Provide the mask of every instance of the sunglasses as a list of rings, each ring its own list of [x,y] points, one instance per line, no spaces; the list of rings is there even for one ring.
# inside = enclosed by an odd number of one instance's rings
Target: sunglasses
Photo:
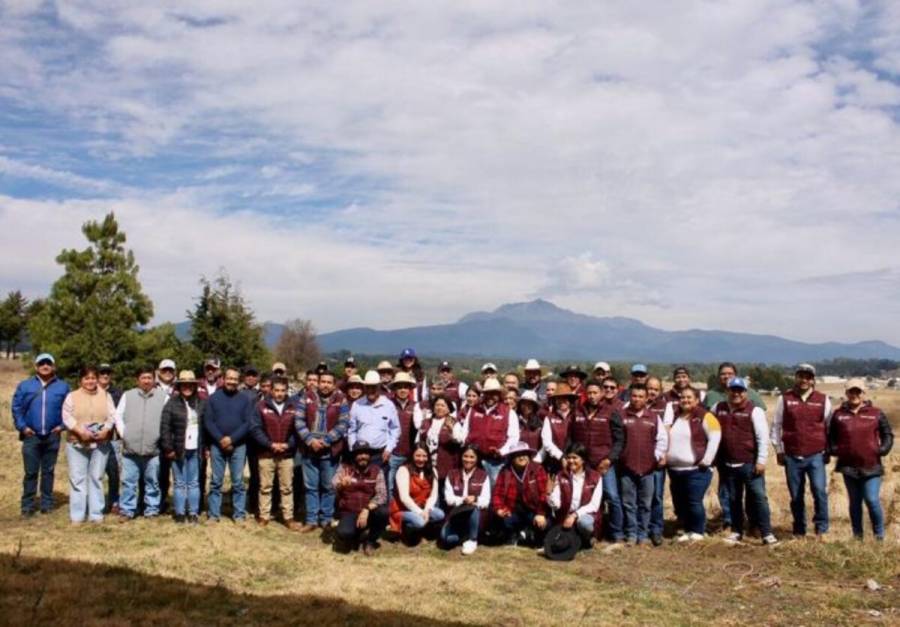
[[[603,388],[605,390],[616,390],[618,389],[617,386],[609,385],[604,385]]]

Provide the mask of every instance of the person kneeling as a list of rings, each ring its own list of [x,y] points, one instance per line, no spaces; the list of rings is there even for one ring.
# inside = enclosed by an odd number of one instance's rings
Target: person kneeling
[[[387,494],[384,474],[378,466],[370,465],[371,456],[375,453],[365,441],[356,441],[352,451],[352,464],[342,464],[333,479],[333,486],[336,492],[339,521],[336,531],[336,549],[347,551],[361,546],[365,555],[370,555],[377,546],[377,542],[387,525]]]
[[[392,531],[400,533],[402,538],[410,545],[415,545],[421,538],[429,524],[442,522],[445,517],[444,512],[436,506],[439,494],[437,476],[432,466],[431,457],[424,443],[418,443],[412,453],[412,461],[400,467],[397,471],[393,495],[390,505],[390,524]]]
[[[444,498],[448,507],[452,507],[441,530],[440,537],[443,544],[448,549],[462,543],[461,551],[463,555],[470,555],[476,551],[482,515],[490,505],[490,486],[486,471],[479,467],[479,453],[477,447],[470,445],[465,447],[462,453],[462,469],[451,469],[445,481]]]
[[[574,444],[569,446],[565,454],[564,470],[558,475],[549,497],[549,504],[555,514],[555,521],[566,529],[575,528],[581,540],[581,547],[590,549],[595,532],[600,527],[597,523],[600,517],[599,511],[603,494],[602,477],[598,472],[585,466],[587,455],[586,448],[580,444]]]
[[[540,464],[532,461],[536,451],[522,441],[512,446],[507,456],[508,463],[500,472],[493,490],[492,505],[494,512],[502,524],[502,530],[507,544],[515,546],[521,538],[532,544],[539,543],[540,537],[547,528],[547,499],[548,475]]]

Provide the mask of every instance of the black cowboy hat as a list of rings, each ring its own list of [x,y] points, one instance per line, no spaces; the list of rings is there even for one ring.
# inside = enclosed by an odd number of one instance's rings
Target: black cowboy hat
[[[561,377],[567,377],[573,375],[578,376],[582,380],[586,380],[589,375],[578,366],[573,364],[569,364],[560,374]]]
[[[544,556],[548,559],[554,561],[572,561],[581,548],[582,542],[574,527],[567,529],[560,525],[555,525],[546,533],[544,541]]]

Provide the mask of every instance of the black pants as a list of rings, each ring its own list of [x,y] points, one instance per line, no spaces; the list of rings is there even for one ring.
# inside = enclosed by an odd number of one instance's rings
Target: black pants
[[[368,526],[364,529],[358,529],[356,525],[358,514],[352,513],[341,513],[336,532],[337,539],[347,547],[351,547],[364,540],[370,544],[374,544],[382,535],[387,525],[388,519],[388,511],[385,505],[369,512]],[[364,538],[363,533],[367,532]]]

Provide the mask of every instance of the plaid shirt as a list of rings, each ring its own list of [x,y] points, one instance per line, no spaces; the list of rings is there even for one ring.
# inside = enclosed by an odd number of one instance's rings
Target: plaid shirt
[[[492,506],[494,510],[506,509],[512,512],[516,511],[519,490],[523,488],[522,500],[527,508],[537,514],[546,514],[547,508],[547,491],[548,475],[540,464],[533,462],[528,463],[521,483],[510,466],[505,466],[500,473],[492,490]]]

